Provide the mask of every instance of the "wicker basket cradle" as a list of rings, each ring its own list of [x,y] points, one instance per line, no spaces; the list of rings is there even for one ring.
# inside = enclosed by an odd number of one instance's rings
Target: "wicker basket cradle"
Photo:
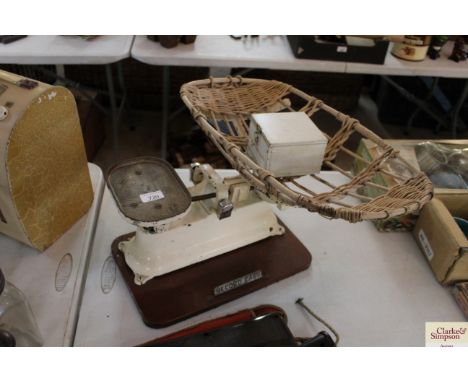
[[[236,170],[247,179],[254,188],[272,200],[283,204],[302,207],[330,218],[340,218],[351,222],[384,219],[415,212],[431,199],[433,187],[429,179],[421,172],[415,169],[400,156],[398,152],[356,120],[332,108],[318,99],[282,82],[238,77],[226,77],[194,81],[183,85],[181,89],[181,98],[188,107],[197,123]],[[346,184],[334,185],[319,175],[311,174],[314,179],[327,187],[327,191],[323,192],[311,189],[303,184],[300,177],[279,178],[257,164],[245,154],[251,113],[279,112],[282,111],[303,111],[312,119],[320,112],[329,113],[337,122],[337,129],[333,135],[325,134],[328,140],[323,164],[345,176],[349,180]],[[382,154],[374,160],[369,161],[346,148],[345,144],[352,134],[357,134],[372,141],[380,147]],[[360,173],[353,176],[333,162],[339,152],[353,159],[365,162],[366,166]],[[398,183],[390,188],[376,183],[372,180],[380,174],[393,179]],[[389,162],[394,162],[405,168],[404,175],[389,172],[386,166]],[[379,197],[371,198],[360,193],[363,187],[372,187],[378,189],[380,193]]]

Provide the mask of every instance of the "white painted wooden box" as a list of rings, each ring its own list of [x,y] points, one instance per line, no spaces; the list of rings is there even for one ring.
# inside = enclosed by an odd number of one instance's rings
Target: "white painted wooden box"
[[[284,112],[282,113],[268,113],[252,114],[247,149],[247,153],[257,164],[270,171],[277,177],[297,176],[320,172],[327,143],[327,138],[304,112]]]

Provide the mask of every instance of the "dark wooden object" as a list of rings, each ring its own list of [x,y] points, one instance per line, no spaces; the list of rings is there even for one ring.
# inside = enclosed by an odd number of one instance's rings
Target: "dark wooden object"
[[[286,226],[284,235],[271,237],[216,257],[152,279],[143,285],[134,284],[134,274],[125,261],[123,253],[118,249],[118,245],[121,241],[128,240],[134,233],[126,234],[115,239],[112,245],[112,254],[135,301],[144,322],[148,326],[156,328],[169,326],[185,319],[233,300],[307,269],[311,262],[311,256],[309,252],[290,230]],[[260,271],[263,277],[221,294],[215,295],[215,288],[244,276]]]

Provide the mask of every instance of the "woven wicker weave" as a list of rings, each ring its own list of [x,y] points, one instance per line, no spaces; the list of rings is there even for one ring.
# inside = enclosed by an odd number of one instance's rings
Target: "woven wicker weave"
[[[340,218],[353,222],[368,220],[384,219],[418,211],[432,196],[432,185],[427,177],[400,157],[396,151],[375,134],[359,123],[359,121],[339,112],[315,98],[285,83],[274,81],[236,77],[226,77],[194,81],[181,86],[181,96],[198,124],[233,166],[237,170],[248,180],[255,189],[278,203],[302,207],[330,218]],[[348,183],[341,185],[334,185],[317,175],[310,175],[328,188],[326,192],[315,191],[303,185],[300,178],[278,178],[265,169],[259,166],[245,154],[251,113],[280,112],[281,111],[302,111],[312,118],[319,112],[329,113],[337,122],[337,132],[331,136],[326,134],[328,142],[323,163],[333,170],[340,172],[349,179]],[[357,134],[372,141],[380,147],[381,155],[370,162],[344,147],[346,142],[352,134]],[[353,160],[361,160],[367,164],[359,174],[353,176],[333,162],[339,152],[349,156]],[[404,166],[408,177],[392,173],[385,169],[388,162],[398,162],[399,167]],[[377,184],[372,180],[379,175],[392,178],[397,184],[390,188]],[[380,195],[374,198],[361,195],[362,187],[371,187],[379,191]]]

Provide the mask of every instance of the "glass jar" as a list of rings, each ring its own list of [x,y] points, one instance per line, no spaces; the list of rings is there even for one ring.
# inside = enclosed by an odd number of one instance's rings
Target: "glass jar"
[[[31,309],[23,293],[17,288],[6,280],[0,268],[0,347],[5,346],[42,346],[43,342]]]

